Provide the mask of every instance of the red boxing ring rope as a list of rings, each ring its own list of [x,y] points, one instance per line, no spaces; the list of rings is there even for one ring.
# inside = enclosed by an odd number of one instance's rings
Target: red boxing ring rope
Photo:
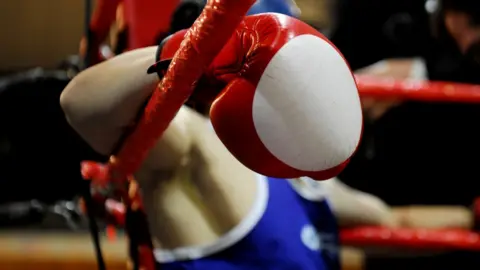
[[[368,227],[358,227],[354,228],[341,230],[340,238],[343,245],[366,247],[381,247],[406,248],[420,250],[461,250],[480,251],[480,236],[478,233],[466,230],[456,229],[424,229],[402,228]]]
[[[451,229],[425,229],[403,228],[369,227],[357,227],[341,230],[341,244],[360,247],[401,248],[406,248],[418,250],[461,250],[480,251],[480,234],[469,230]],[[480,86],[467,84],[435,81],[421,81],[388,79],[362,75],[357,75],[356,80],[360,96],[378,99],[392,99],[422,101],[428,102],[469,103],[480,103]]]
[[[451,102],[474,103],[480,103],[480,85],[472,85],[468,84],[434,81],[402,80],[398,80],[373,77],[373,76],[358,75],[355,76],[360,95],[363,97],[370,97],[380,99],[389,99],[393,98],[397,99],[412,100],[431,102]]]

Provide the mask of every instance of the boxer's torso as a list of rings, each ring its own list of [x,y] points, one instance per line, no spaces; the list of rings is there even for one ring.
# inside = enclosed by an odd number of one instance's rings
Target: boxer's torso
[[[282,179],[267,178],[259,175],[257,179],[257,194],[253,205],[248,213],[241,222],[217,240],[206,245],[189,246],[173,249],[155,249],[155,255],[160,269],[169,270],[204,270],[215,269],[236,270],[269,269],[275,270],[288,269],[321,270],[339,270],[338,253],[338,242],[336,222],[323,193],[319,193],[314,188],[292,187],[288,180]],[[291,183],[304,182],[291,180]]]
[[[235,226],[248,214],[256,197],[256,175],[239,163],[224,147],[206,123],[206,119],[189,109],[183,108],[169,127],[162,138],[151,152],[145,164],[136,177],[141,183],[152,232],[156,243],[164,249],[171,249],[186,246],[210,244],[216,240]]]
[[[162,269],[215,269],[220,266],[224,269],[278,269],[337,269],[336,223],[323,195],[316,192],[311,196],[308,192],[304,194],[301,190],[316,191],[309,186],[301,187],[306,182],[292,180],[294,188],[284,179],[268,179],[253,173],[237,161],[225,148],[213,132],[206,119],[189,109],[183,108],[178,114],[162,138],[148,157],[143,169],[137,174],[142,186],[146,208],[156,249],[155,255]]]

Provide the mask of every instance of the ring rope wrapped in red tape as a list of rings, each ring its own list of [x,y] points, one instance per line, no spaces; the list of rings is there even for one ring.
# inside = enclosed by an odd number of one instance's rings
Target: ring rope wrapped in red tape
[[[346,245],[368,247],[395,248],[409,248],[427,250],[467,250],[480,251],[480,235],[472,231],[457,229],[425,229],[403,228],[369,227],[358,227],[354,228],[341,230],[341,244]]]
[[[103,171],[92,168],[96,166],[89,163],[83,163],[82,174],[95,181],[115,183],[121,190],[122,199],[126,210],[126,229],[130,244],[130,255],[134,269],[151,270],[155,269],[151,239],[146,218],[137,184],[131,175],[140,167],[148,152],[163,133],[180,108],[192,93],[194,84],[204,70],[213,60],[223,47],[255,1],[256,0],[209,0],[202,13],[187,33],[172,61],[165,76],[154,91],[140,119],[134,129],[121,144],[119,152],[110,158],[104,177],[108,176],[108,179],[94,178],[88,171]]]
[[[405,80],[398,80],[386,78],[381,78],[365,75],[357,75],[355,77],[359,92],[361,97],[369,97],[381,99],[396,99],[413,100],[433,102],[451,102],[474,103],[480,103],[480,85],[474,85],[458,83],[435,81]]]
[[[150,99],[135,129],[125,141],[116,157],[116,162],[109,164],[114,172],[123,176],[133,174],[140,166],[148,152],[163,133],[180,108],[192,93],[194,83],[223,47],[255,0],[242,1],[236,0],[213,0],[208,2],[200,16],[189,30],[170,64],[167,72]]]

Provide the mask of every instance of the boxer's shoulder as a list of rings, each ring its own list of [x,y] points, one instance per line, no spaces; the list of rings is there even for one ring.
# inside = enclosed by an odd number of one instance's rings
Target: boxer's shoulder
[[[164,141],[168,141],[170,145],[176,141],[180,144],[181,143],[185,153],[190,151],[195,145],[202,144],[208,142],[208,147],[214,147],[215,142],[213,140],[217,139],[214,132],[210,127],[208,118],[200,114],[194,110],[186,106],[182,106],[164,134],[162,138]]]
[[[186,106],[182,106],[182,107],[178,112],[176,116],[170,125],[175,127],[178,130],[182,132],[184,136],[188,137],[191,142],[193,143],[197,140],[195,139],[206,136],[213,136],[214,132],[208,127],[209,119],[191,108]]]
[[[169,144],[177,142],[182,145],[182,148],[186,148],[190,148],[193,142],[195,137],[199,135],[198,131],[198,127],[205,125],[207,120],[203,117],[193,110],[185,106],[181,106],[183,107],[179,110],[162,137],[162,140],[167,141]],[[184,150],[188,152],[188,149]]]
[[[178,112],[162,136],[151,150],[148,157],[145,162],[146,162],[147,167],[156,170],[163,170],[161,171],[177,168],[187,158],[191,150],[195,135],[191,128],[192,123],[199,121],[195,119],[194,112],[184,106]]]

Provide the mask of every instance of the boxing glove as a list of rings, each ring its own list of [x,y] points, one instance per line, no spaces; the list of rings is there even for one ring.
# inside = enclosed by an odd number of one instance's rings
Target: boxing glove
[[[244,165],[254,171],[270,177],[287,178],[307,176],[317,180],[328,179],[340,173],[358,146],[362,130],[362,114],[358,92],[352,73],[339,51],[320,33],[308,25],[296,19],[283,15],[270,13],[246,16],[235,32],[197,83],[191,99],[211,104],[210,117],[215,131],[228,150]],[[159,54],[160,60],[156,65],[156,70],[168,67],[168,59],[172,58],[185,33],[180,32],[171,36],[163,45]]]

